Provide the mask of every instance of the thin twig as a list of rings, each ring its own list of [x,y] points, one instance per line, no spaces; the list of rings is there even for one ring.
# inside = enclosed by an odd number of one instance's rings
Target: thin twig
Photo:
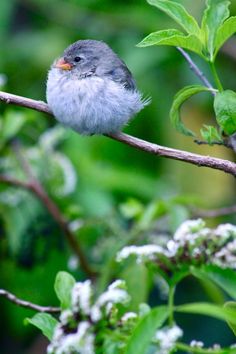
[[[14,295],[6,290],[0,289],[0,296],[2,296],[6,298],[10,301],[14,303],[19,306],[27,308],[41,312],[54,313],[58,313],[61,311],[59,307],[43,306],[38,305],[24,300],[18,298]]]
[[[156,144],[145,141],[123,133],[118,133],[114,134],[106,135],[113,139],[147,152],[152,154],[169,158],[182,161],[199,166],[208,167],[214,169],[220,170],[230,174],[236,177],[236,163],[229,161],[217,158],[190,153],[186,151],[179,150],[161,146]],[[45,103],[32,100],[20,96],[12,95],[8,93],[0,92],[0,100],[4,101],[11,104],[15,104],[29,108],[52,115],[51,111]]]
[[[196,139],[195,138],[194,143],[195,143],[199,145],[206,145],[211,146],[216,145],[223,146],[230,149],[233,149],[233,147],[231,143],[227,141],[221,141],[223,142],[218,141],[214,141],[209,144],[208,142]]]
[[[35,179],[28,182],[24,182],[16,179],[9,176],[4,175],[0,175],[0,183],[3,183],[17,187],[23,188],[33,193],[41,201],[57,223],[63,232],[71,248],[78,257],[79,258],[81,267],[86,274],[93,279],[96,274],[91,268],[87,261],[85,256],[78,241],[76,240],[74,235],[71,231],[66,220],[65,220],[58,207],[48,195],[40,183]]]
[[[215,209],[209,210],[194,208],[192,208],[192,212],[194,216],[194,218],[198,217],[203,218],[213,218],[230,215],[232,214],[236,214],[236,205],[232,205],[232,206]]]
[[[216,93],[213,86],[211,84],[208,80],[204,74],[198,67],[187,52],[183,49],[180,47],[176,47],[177,49],[183,56],[189,64],[190,66],[190,68],[196,75],[204,84],[205,86],[209,88],[212,94],[213,95],[217,94]]]

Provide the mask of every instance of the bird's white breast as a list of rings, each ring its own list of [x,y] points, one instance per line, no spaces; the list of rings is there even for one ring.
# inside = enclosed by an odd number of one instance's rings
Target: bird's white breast
[[[118,131],[125,125],[132,116],[142,109],[145,104],[142,100],[141,95],[138,91],[127,90],[124,86],[110,79],[93,76],[80,79],[76,78],[70,72],[62,73],[59,69],[52,68],[49,72],[47,84],[47,101],[56,118],[66,126],[68,126],[82,134],[97,134],[110,133]]]

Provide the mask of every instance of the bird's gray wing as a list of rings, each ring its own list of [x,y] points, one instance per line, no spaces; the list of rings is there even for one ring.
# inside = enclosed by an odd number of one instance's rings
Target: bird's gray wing
[[[136,88],[136,84],[134,79],[131,73],[127,67],[124,63],[121,63],[121,65],[115,67],[107,73],[107,76],[109,76],[116,82],[120,83],[126,88],[129,90],[135,90]]]
[[[98,67],[97,65],[96,74],[99,76],[105,76],[116,82],[121,84],[126,88],[129,90],[135,90],[136,88],[136,84],[134,79],[131,73],[124,62],[117,56],[113,53],[111,53],[113,54],[107,57],[105,63],[103,59],[100,61]]]

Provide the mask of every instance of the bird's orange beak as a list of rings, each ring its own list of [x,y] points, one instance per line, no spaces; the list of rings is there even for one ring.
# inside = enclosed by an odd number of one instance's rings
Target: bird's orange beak
[[[64,58],[61,58],[56,62],[55,67],[63,70],[70,70],[72,69],[72,65],[64,60]]]

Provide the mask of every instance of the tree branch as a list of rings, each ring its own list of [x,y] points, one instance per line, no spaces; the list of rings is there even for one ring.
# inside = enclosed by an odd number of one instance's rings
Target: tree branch
[[[178,51],[179,51],[189,64],[190,68],[196,75],[204,84],[207,87],[211,90],[212,95],[215,95],[216,93],[215,91],[214,93],[214,88],[203,73],[194,62],[190,56],[185,50],[180,47],[176,47]]]
[[[0,296],[2,296],[6,298],[10,301],[14,303],[19,306],[27,308],[41,312],[55,313],[59,313],[61,311],[59,307],[43,306],[38,305],[18,298],[14,295],[6,290],[0,289]]]
[[[118,133],[114,134],[106,135],[115,140],[119,141],[128,145],[147,152],[155,155],[162,156],[173,159],[182,161],[196,165],[200,167],[201,166],[223,171],[232,175],[236,177],[236,163],[229,161],[217,158],[195,154],[184,151],[161,146],[156,144],[145,141],[123,133]],[[52,113],[49,108],[45,103],[41,101],[37,101],[19,96],[14,95],[0,91],[0,100],[5,102],[9,104],[14,104],[32,109],[52,115]]]
[[[192,208],[192,211],[195,219],[197,217],[204,218],[213,218],[230,215],[232,214],[236,214],[236,205],[232,205],[232,206],[209,210],[194,208]]]
[[[41,201],[57,223],[64,234],[71,248],[78,257],[80,261],[81,268],[88,276],[92,278],[97,274],[93,271],[90,267],[85,257],[80,245],[71,231],[66,220],[64,218],[56,204],[52,201],[42,186],[38,181],[34,179],[28,182],[24,182],[6,175],[0,175],[0,183],[3,183],[28,190],[34,194]]]

